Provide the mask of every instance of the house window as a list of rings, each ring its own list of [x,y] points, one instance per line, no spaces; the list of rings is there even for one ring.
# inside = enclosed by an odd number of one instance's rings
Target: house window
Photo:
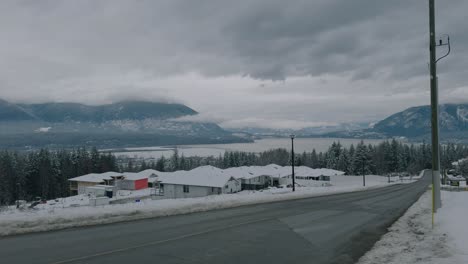
[[[228,189],[229,188],[228,185],[225,185],[225,189]]]
[[[183,192],[185,193],[189,193],[189,186],[187,185],[183,185]]]

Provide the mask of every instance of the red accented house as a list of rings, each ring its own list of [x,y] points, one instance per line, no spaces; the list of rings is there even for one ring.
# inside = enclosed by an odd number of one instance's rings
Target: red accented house
[[[126,190],[139,190],[148,188],[148,178],[143,176],[136,173],[124,173],[124,178],[121,180],[115,182],[115,185],[119,188],[117,189]]]
[[[134,190],[139,190],[143,189],[148,188],[148,178],[142,178],[144,179],[139,179],[134,181]]]

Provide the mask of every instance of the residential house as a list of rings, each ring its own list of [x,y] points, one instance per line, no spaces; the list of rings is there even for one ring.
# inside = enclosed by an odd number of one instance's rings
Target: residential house
[[[161,173],[158,177],[158,186],[161,194],[166,198],[187,198],[200,197],[217,194],[234,193],[241,190],[241,182],[229,174],[218,168],[210,166],[203,166],[189,171],[178,171],[171,173]]]
[[[460,175],[456,176],[452,175],[447,175],[446,185],[447,184],[451,186],[466,187],[467,185],[467,179]]]
[[[125,173],[123,178],[120,179],[115,181],[115,185],[118,190],[139,190],[148,188],[148,176],[143,173]]]
[[[273,185],[272,176],[269,170],[262,166],[243,166],[241,167],[234,167],[226,169],[225,172],[229,173],[235,178],[241,181],[241,190],[257,190],[266,188]]]
[[[344,172],[336,170],[320,168],[321,169],[313,169],[309,167],[305,166],[296,166],[295,169],[295,180],[296,184],[306,186],[314,186],[318,185],[312,181],[325,182],[330,182],[332,176],[340,176],[345,174]],[[284,166],[283,169],[282,178],[281,176],[280,184],[288,185],[292,184],[292,166]]]
[[[103,173],[93,173],[73,178],[69,179],[70,195],[86,194],[86,188],[89,187],[99,185],[104,185],[113,186],[115,181],[123,178],[124,176],[123,174],[116,172],[107,172]]]
[[[94,186],[90,186],[85,188],[85,194],[86,194],[92,197],[105,197],[112,198],[113,196],[114,191],[115,187],[114,186],[106,185],[96,185]]]

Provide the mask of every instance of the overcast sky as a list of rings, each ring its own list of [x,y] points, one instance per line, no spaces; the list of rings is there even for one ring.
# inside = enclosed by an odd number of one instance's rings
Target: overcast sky
[[[37,1],[5,0],[0,2],[0,97],[13,102],[36,102],[55,101],[94,104],[109,103],[127,99],[139,99],[185,103],[201,113],[199,119],[215,120],[225,126],[295,127],[312,126],[345,122],[374,121],[411,106],[429,104],[428,49],[428,0],[395,0],[387,1],[365,0],[225,0],[157,0],[137,1],[123,0]],[[452,42],[452,54],[438,64],[441,102],[468,102],[468,36],[466,16],[468,0],[441,1],[437,0],[437,34],[450,34]]]

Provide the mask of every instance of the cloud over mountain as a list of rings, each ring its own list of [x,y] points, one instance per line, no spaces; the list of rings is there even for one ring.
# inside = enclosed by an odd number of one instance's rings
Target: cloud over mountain
[[[163,101],[179,101],[204,112],[215,112],[231,120],[239,120],[251,117],[261,119],[292,119],[310,122],[342,122],[348,120],[374,120],[412,105],[426,104],[428,100],[428,9],[426,1],[322,0],[313,1],[297,0],[183,1],[179,0],[143,1],[110,0],[98,1],[7,1],[0,3],[0,32],[3,40],[0,44],[0,85],[3,97],[16,102],[70,101],[93,104],[109,103],[135,97]],[[453,42],[453,54],[439,64],[442,101],[468,101],[467,75],[468,47],[468,34],[465,29],[465,12],[468,8],[468,2],[461,0],[437,1],[437,32],[451,34]],[[318,103],[308,103],[318,97]],[[278,114],[278,104],[284,111]]]

